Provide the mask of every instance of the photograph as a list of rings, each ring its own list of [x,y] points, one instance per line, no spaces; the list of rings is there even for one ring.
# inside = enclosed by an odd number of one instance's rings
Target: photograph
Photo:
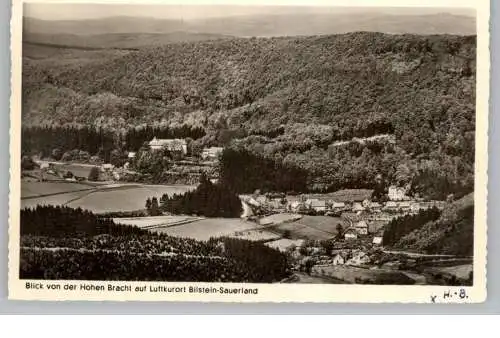
[[[204,283],[208,293],[226,293],[219,286],[237,282],[241,294],[258,292],[252,285],[372,285],[473,287],[484,267],[476,271],[475,254],[485,255],[486,247],[477,248],[476,234],[486,237],[486,223],[475,207],[486,213],[486,177],[478,178],[478,145],[486,147],[486,134],[477,139],[479,119],[487,124],[488,102],[478,95],[478,15],[473,1],[469,7],[408,7],[384,6],[195,4],[48,2],[39,1],[22,3],[19,107],[18,146],[15,156],[18,192],[16,205],[15,243],[17,267],[12,272],[25,289],[37,288],[37,281],[181,282]],[[161,292],[169,285],[159,283],[152,292]]]

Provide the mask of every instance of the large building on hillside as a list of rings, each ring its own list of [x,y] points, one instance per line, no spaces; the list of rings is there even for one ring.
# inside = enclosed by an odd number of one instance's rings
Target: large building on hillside
[[[183,139],[157,139],[155,136],[149,143],[150,149],[154,151],[165,149],[174,152],[180,152],[185,155],[186,153],[187,155],[187,142]]]
[[[391,185],[388,189],[388,196],[389,200],[394,201],[405,201],[411,199],[405,194],[407,193],[407,189],[402,187],[392,186]]]

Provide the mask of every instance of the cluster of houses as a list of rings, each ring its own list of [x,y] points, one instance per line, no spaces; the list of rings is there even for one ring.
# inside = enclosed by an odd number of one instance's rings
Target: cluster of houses
[[[264,196],[259,196],[252,199],[258,204],[266,207],[276,212],[308,213],[313,212],[317,214],[333,215],[348,212],[360,213],[364,212],[377,213],[389,212],[387,213],[413,213],[435,207],[440,208],[444,207],[444,202],[438,201],[402,200],[390,200],[386,202],[379,202],[366,199],[360,202],[352,201],[349,202],[337,201],[325,198],[316,198],[298,199],[290,200],[286,198],[279,198],[271,199]]]
[[[370,240],[372,245],[381,245],[384,226],[394,218],[407,214],[414,214],[422,210],[433,208],[443,209],[446,203],[442,201],[425,201],[407,197],[404,188],[390,187],[388,194],[388,201],[384,202],[372,201],[365,196],[363,200],[338,201],[328,198],[328,195],[309,198],[307,196],[289,197],[283,195],[273,196],[259,194],[250,196],[241,196],[244,208],[244,217],[255,215],[267,215],[281,213],[286,213],[333,216],[341,218],[343,231],[341,236],[347,241],[360,239],[364,241]]]
[[[325,252],[318,247],[307,247],[304,253],[304,249],[300,247],[296,247],[290,254],[297,262],[299,265],[295,267],[299,270],[301,265],[305,266],[307,261],[312,261],[316,268],[320,268],[323,266],[339,265],[354,266],[366,266],[372,264],[372,259],[366,251],[361,249],[335,249],[330,252]],[[303,253],[307,254],[304,257]]]

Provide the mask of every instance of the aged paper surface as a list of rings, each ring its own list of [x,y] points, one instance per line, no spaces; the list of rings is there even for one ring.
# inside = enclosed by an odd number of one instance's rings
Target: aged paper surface
[[[489,1],[370,1],[182,1],[118,2],[14,1],[11,27],[12,77],[10,153],[9,299],[31,300],[194,301],[203,302],[347,302],[476,303],[486,300],[488,116],[489,78]]]

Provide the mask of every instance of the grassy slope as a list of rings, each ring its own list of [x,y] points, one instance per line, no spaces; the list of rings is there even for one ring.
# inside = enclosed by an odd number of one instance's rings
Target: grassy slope
[[[425,252],[433,254],[452,254],[468,256],[473,256],[474,202],[473,193],[472,193],[456,201],[451,205],[445,209],[439,219],[433,222],[429,222],[422,227],[403,237],[395,246],[396,248],[413,250]]]

